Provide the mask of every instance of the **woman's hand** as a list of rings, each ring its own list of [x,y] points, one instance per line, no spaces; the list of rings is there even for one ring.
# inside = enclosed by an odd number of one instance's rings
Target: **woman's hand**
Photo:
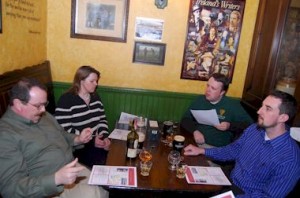
[[[107,138],[106,138],[102,140],[103,136],[104,135],[99,135],[95,137],[95,147],[100,148],[102,148],[106,150],[109,150],[109,147],[111,143],[109,139]]]
[[[76,136],[74,140],[75,145],[82,144],[89,142],[92,138],[92,129],[90,128],[86,128],[84,129],[83,129],[81,133],[79,134],[81,135]]]

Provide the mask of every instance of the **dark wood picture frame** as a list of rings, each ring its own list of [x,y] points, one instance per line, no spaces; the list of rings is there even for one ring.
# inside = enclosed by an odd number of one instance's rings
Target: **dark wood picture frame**
[[[87,39],[108,41],[117,42],[126,42],[127,38],[127,30],[128,22],[129,6],[130,0],[112,0],[108,1],[102,0],[97,0],[91,3],[86,0],[72,0],[71,5],[71,38]]]
[[[135,43],[133,57],[133,62],[150,64],[155,65],[164,65],[166,48],[166,44],[162,43],[158,43],[140,42],[136,41]]]

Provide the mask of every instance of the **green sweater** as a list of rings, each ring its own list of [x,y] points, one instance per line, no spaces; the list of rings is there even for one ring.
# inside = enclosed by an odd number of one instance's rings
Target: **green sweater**
[[[65,165],[73,160],[72,149],[74,142],[75,135],[67,133],[56,121],[54,117],[48,113],[45,114],[38,123],[34,123],[18,115],[9,108],[0,120],[0,192],[3,197],[11,197],[15,198],[22,197],[46,197],[57,194],[63,191],[63,185],[59,186],[56,186],[54,178],[55,172]]]
[[[205,139],[205,143],[215,146],[219,147],[220,146],[224,146],[228,144],[232,141],[233,135],[230,131],[221,131],[212,126],[205,125],[197,123],[190,110],[207,110],[216,109],[216,110],[220,123],[226,121],[226,122],[235,123],[242,122],[250,125],[253,121],[252,119],[243,108],[240,103],[240,101],[235,99],[224,96],[217,104],[213,104],[206,100],[205,95],[199,95],[196,99],[190,106],[184,115],[181,121],[181,126],[186,130],[190,132],[194,132],[195,130],[199,130],[203,134]]]

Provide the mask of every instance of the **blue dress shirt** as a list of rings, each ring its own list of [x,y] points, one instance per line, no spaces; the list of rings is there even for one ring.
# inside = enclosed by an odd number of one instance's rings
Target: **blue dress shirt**
[[[235,166],[231,174],[231,178],[234,184],[243,190],[245,194],[236,197],[273,197],[271,198],[280,197],[284,197],[293,189],[300,177],[300,150],[298,145],[290,136],[289,130],[275,139],[269,140],[265,140],[265,129],[257,127],[257,124],[253,124],[246,129],[241,137],[236,141],[227,146],[218,148],[206,149],[205,151],[205,155],[216,160],[225,161],[235,160]]]

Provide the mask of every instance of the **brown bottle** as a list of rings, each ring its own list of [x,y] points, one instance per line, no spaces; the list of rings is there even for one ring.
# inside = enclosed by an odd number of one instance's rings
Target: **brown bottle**
[[[127,138],[127,147],[126,158],[135,159],[137,157],[138,145],[139,136],[136,131],[134,125],[133,120],[130,124],[131,131],[128,133]]]

